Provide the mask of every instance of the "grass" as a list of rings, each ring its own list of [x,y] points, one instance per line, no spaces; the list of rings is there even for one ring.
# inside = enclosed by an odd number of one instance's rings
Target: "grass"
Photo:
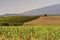
[[[60,25],[59,24],[53,25],[55,24],[42,24],[38,25],[29,25],[17,26],[0,26],[0,40],[60,40]]]

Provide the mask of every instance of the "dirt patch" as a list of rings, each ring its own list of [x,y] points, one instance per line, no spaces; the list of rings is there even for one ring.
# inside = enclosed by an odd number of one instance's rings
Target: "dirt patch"
[[[60,16],[48,16],[44,17],[45,16],[41,17],[38,17],[40,18],[27,22],[23,23],[25,24],[60,24]]]

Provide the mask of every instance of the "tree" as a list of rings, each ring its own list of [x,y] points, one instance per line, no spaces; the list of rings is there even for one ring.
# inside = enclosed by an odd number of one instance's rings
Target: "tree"
[[[44,14],[44,16],[47,16],[47,14]]]
[[[1,26],[9,26],[9,24],[7,23],[1,23]]]

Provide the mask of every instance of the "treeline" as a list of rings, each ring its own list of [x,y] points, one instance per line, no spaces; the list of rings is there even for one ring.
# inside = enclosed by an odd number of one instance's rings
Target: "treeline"
[[[10,16],[8,17],[0,18],[0,26],[20,26],[24,24],[24,22],[25,22],[35,19],[40,17],[38,16]]]

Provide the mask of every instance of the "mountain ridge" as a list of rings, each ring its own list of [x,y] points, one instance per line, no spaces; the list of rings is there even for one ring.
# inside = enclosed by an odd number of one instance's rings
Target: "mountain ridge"
[[[3,15],[0,15],[1,16],[40,16],[46,14],[52,16],[60,16],[60,4],[56,4],[58,5],[48,6],[41,8],[36,9],[25,12],[18,14],[7,14],[7,13]]]
[[[22,15],[32,16],[35,15],[42,15],[46,14],[51,15],[60,15],[60,4],[56,4],[58,5],[49,6],[37,9],[26,12],[20,14]]]

